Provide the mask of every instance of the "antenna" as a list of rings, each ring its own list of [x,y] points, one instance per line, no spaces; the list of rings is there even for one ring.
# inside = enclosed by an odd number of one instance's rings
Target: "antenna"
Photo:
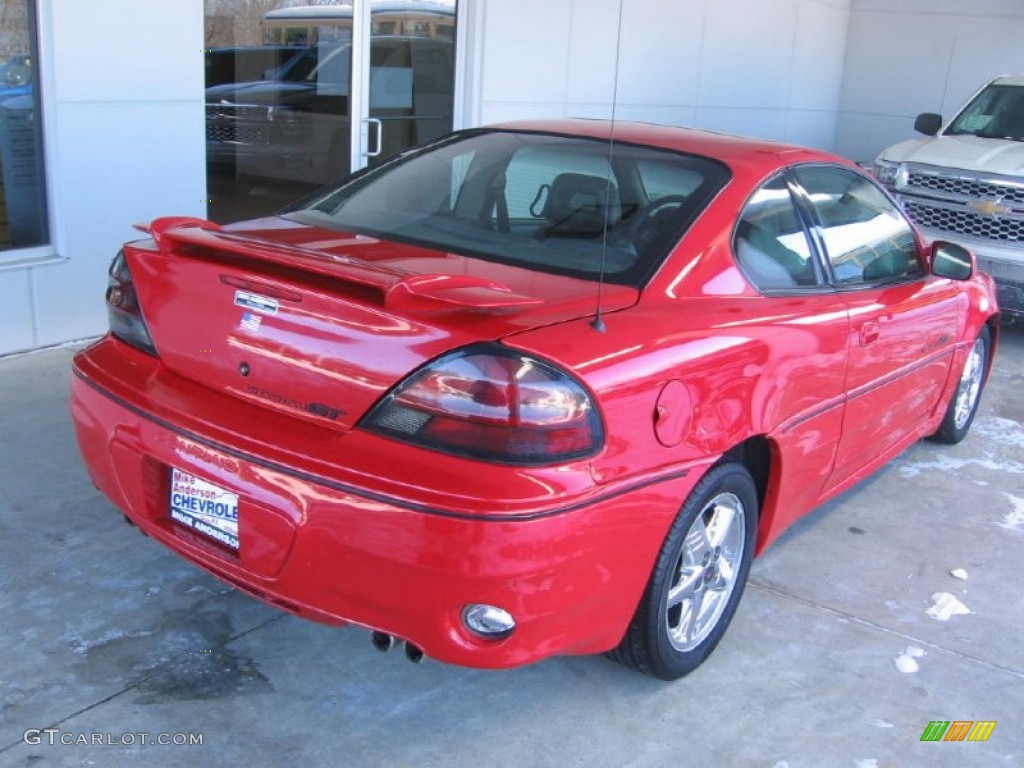
[[[608,168],[606,176],[606,196],[604,208],[604,218],[597,298],[594,318],[590,326],[600,333],[604,333],[607,329],[603,317],[603,292],[606,264],[608,229],[609,202],[611,198],[614,150],[614,136],[616,117],[623,14],[624,0],[619,0],[618,7],[618,21],[616,34],[615,62],[608,150]]]

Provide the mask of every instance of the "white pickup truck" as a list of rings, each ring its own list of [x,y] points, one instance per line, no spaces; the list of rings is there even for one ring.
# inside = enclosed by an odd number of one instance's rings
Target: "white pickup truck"
[[[885,149],[874,162],[873,174],[889,189],[928,237],[958,241],[975,252],[980,268],[995,277],[1002,313],[1024,317],[1024,76],[1000,76],[987,84],[946,124],[938,113],[918,114],[914,128],[929,138],[906,141]]]

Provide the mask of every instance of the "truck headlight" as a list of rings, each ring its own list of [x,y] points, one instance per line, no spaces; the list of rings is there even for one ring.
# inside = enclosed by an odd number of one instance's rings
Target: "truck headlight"
[[[905,186],[907,174],[904,164],[890,162],[878,159],[875,162],[872,169],[872,174],[884,185],[888,187],[899,188]]]

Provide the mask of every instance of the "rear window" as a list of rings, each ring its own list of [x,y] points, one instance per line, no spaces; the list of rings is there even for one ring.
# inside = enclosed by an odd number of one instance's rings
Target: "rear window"
[[[284,214],[287,218],[319,227],[372,235],[536,270],[597,280],[603,266],[606,281],[640,287],[654,272],[674,244],[728,179],[727,167],[709,158],[617,142],[610,150],[607,141],[528,132],[477,131],[460,134],[404,156],[306,200]]]

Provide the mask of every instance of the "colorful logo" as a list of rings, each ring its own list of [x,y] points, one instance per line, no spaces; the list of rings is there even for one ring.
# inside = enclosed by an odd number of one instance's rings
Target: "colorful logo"
[[[988,741],[998,721],[930,721],[921,737],[920,741]]]

